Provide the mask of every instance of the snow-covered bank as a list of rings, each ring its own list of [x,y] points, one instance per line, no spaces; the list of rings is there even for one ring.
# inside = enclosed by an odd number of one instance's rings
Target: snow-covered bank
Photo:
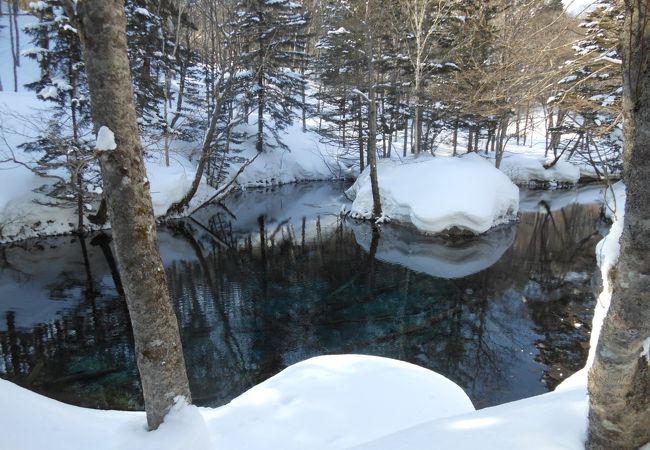
[[[258,155],[255,149],[255,131],[253,125],[248,125],[238,128],[238,132],[244,132],[250,135],[248,141],[244,143],[245,148],[238,156],[248,159],[256,158],[237,179],[237,184],[243,188],[254,187],[262,187],[306,181],[317,181],[348,178],[357,175],[359,169],[354,167],[354,163],[341,156],[341,149],[321,143],[317,133],[310,131],[303,131],[299,123],[294,123],[285,130],[278,132],[288,150],[279,146],[273,149],[266,150]],[[233,165],[230,171],[230,177],[238,169],[239,165]]]
[[[411,224],[424,233],[439,233],[453,228],[478,234],[486,232],[491,228],[512,219],[518,210],[519,190],[507,177],[478,155],[472,154],[459,158],[441,158],[421,157],[401,165],[391,161],[380,161],[378,168],[379,187],[383,213],[388,219],[405,224]],[[369,170],[366,169],[346,194],[353,200],[351,215],[358,218],[370,219],[373,206]]]
[[[561,160],[548,169],[544,167],[545,161],[530,155],[506,153],[501,161],[500,170],[506,174],[515,184],[524,185],[531,183],[566,184],[575,184],[579,181],[581,173],[579,168],[575,165],[567,161]]]
[[[25,166],[34,166],[39,156],[23,152],[18,146],[24,142],[36,139],[38,131],[33,123],[46,120],[49,114],[43,102],[30,92],[0,92],[0,136],[3,140],[0,146],[0,174],[0,244],[30,238],[66,234],[75,231],[77,224],[76,204],[73,200],[57,207],[54,201],[40,190],[42,186],[54,183],[56,179],[38,175]],[[275,185],[304,181],[340,179],[352,176],[354,172],[340,156],[336,149],[319,144],[316,134],[312,132],[304,132],[296,124],[283,133],[284,141],[292,150],[278,148],[257,154],[252,140],[239,155],[242,161],[258,156],[236,179],[235,185],[242,188]],[[191,152],[186,148],[172,151],[170,155],[170,165],[166,167],[161,151],[149,151],[145,162],[155,215],[159,217],[163,216],[172,204],[182,199],[192,184],[196,170],[196,158],[191,162],[187,155]],[[186,212],[190,212],[214,195],[217,191],[207,184],[204,177]],[[244,162],[229,166],[226,182],[233,179]],[[94,213],[98,204],[87,200],[85,215]],[[87,229],[97,229],[92,225],[86,220]],[[9,161],[14,157],[21,163]],[[59,173],[64,179],[69,174]]]
[[[131,449],[144,450],[191,449],[196,450],[213,449],[232,450],[279,449],[288,450],[345,449],[385,436],[409,426],[473,411],[471,401],[460,388],[446,378],[428,370],[408,363],[378,357],[357,355],[334,355],[309,359],[290,367],[245,393],[227,405],[216,409],[177,405],[157,432],[146,433],[144,413],[91,410],[67,405],[32,393],[4,380],[0,380],[0,392],[7,407],[0,409],[0,428],[3,450],[52,449]],[[33,431],[35,422],[39,432]]]

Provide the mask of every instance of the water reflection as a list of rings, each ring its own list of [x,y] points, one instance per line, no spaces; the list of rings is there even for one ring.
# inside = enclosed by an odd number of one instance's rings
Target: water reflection
[[[193,396],[199,405],[220,405],[293,363],[315,355],[331,353],[365,353],[399,358],[436,370],[462,385],[479,408],[543,392],[584,364],[592,304],[591,275],[595,270],[594,249],[599,206],[590,204],[554,208],[548,197],[521,217],[520,223],[475,239],[453,242],[425,237],[387,225],[378,234],[367,224],[340,220],[342,186],[329,183],[280,187],[273,192],[246,192],[229,199],[223,207],[160,230],[161,249],[179,321]],[[119,284],[106,237],[96,237],[84,248],[73,238],[51,239],[0,249],[0,375],[20,384],[68,402],[95,407],[138,408],[142,406],[125,303],[115,286]]]

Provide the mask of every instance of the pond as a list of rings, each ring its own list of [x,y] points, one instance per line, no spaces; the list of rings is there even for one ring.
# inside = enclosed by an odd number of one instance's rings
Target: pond
[[[449,239],[422,236],[411,230],[387,224],[376,234],[369,224],[341,218],[343,183],[311,183],[235,193],[224,204],[200,211],[196,216],[160,229],[160,246],[180,327],[192,393],[196,405],[219,406],[290,365],[318,354],[359,353],[397,358],[435,370],[461,385],[478,408],[544,393],[585,364],[596,283],[595,245],[601,238],[599,186],[556,192],[522,191],[520,222],[475,238]],[[47,238],[0,248],[0,376],[40,393],[73,404],[97,408],[142,409],[142,403],[127,312],[107,235],[99,234],[82,242],[74,237]]]

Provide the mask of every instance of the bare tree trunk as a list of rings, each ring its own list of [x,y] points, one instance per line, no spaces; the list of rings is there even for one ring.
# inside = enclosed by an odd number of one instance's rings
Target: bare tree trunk
[[[10,44],[13,67],[14,88],[14,92],[18,92],[18,82],[17,69],[18,63],[16,59],[15,45],[15,37],[14,22],[12,16],[11,17],[12,11],[12,5],[9,5],[9,10],[10,14],[9,19],[10,31],[9,29],[10,39]]]
[[[302,129],[303,133],[307,131],[306,120],[306,112],[307,108],[306,99],[306,89],[304,81],[301,85],[301,99],[302,105],[301,109]],[[301,69],[301,74],[303,78],[305,74],[304,65]]]
[[[374,42],[372,30],[369,24],[371,2],[367,0],[365,17],[368,28],[368,36],[366,42],[368,64],[369,96],[368,129],[369,128],[367,151],[367,162],[370,168],[370,176],[373,201],[373,218],[378,218],[382,215],[382,211],[378,184],[377,163],[376,140],[377,132],[376,127],[377,119],[375,77],[373,58],[374,58]]]
[[[587,448],[592,449],[635,449],[650,441],[650,305],[647,298],[650,287],[650,275],[648,271],[648,256],[650,252],[650,124],[650,62],[647,51],[650,46],[649,7],[648,2],[630,2],[625,2],[626,18],[621,40],[623,61],[624,165],[624,177],[627,193],[620,257],[615,273],[610,307],[604,322],[596,349],[595,359],[589,375],[590,409]]]
[[[16,66],[20,67],[20,30],[17,21],[17,17],[19,13],[18,0],[12,0],[13,10],[13,14],[12,18],[13,22],[13,27],[15,35],[15,58]]]
[[[501,163],[505,149],[505,144],[507,132],[508,122],[508,116],[504,115],[501,119],[500,128],[498,132],[498,137],[497,148],[495,154],[495,167],[498,169]]]
[[[264,148],[264,115],[263,117],[265,97],[263,79],[263,72],[260,67],[258,75],[258,127],[256,148],[258,152],[262,152]]]
[[[453,149],[453,156],[456,156],[457,154],[458,133],[459,122],[457,117],[454,123],[453,142],[452,141]]]
[[[524,122],[523,137],[523,144],[525,147],[527,139],[527,134],[529,118],[530,107],[530,103],[531,102],[527,101],[526,105]]]
[[[362,105],[362,100],[359,95],[358,102],[358,142],[359,154],[360,172],[364,172],[363,171],[365,167],[364,160],[364,153],[363,130]]]
[[[86,0],[80,3],[69,0],[65,2],[67,12],[72,18],[77,11],[77,25],[81,39],[90,92],[93,121],[96,127],[107,127],[115,134],[116,150],[99,152],[104,189],[111,221],[117,263],[124,289],[134,334],[136,356],[142,384],[149,429],[157,429],[177,397],[191,399],[177,321],[170,299],[164,268],[161,262],[149,186],[146,176],[136,119],[126,42],[124,3],[120,0]]]
[[[406,117],[405,116],[404,128],[403,149],[403,155],[404,159],[407,155],[408,143],[408,138],[409,132],[408,134],[409,126],[408,118]]]

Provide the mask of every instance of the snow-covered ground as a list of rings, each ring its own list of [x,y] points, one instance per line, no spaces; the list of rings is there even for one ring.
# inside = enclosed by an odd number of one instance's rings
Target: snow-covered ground
[[[478,234],[485,232],[496,225],[504,223],[514,218],[518,210],[519,190],[505,175],[475,153],[459,158],[444,158],[422,157],[400,164],[390,161],[381,161],[377,167],[382,211],[385,218],[404,224],[409,224],[426,233],[437,233],[456,228]],[[369,169],[366,169],[346,193],[353,201],[351,208],[351,217],[371,218],[373,206]]]

